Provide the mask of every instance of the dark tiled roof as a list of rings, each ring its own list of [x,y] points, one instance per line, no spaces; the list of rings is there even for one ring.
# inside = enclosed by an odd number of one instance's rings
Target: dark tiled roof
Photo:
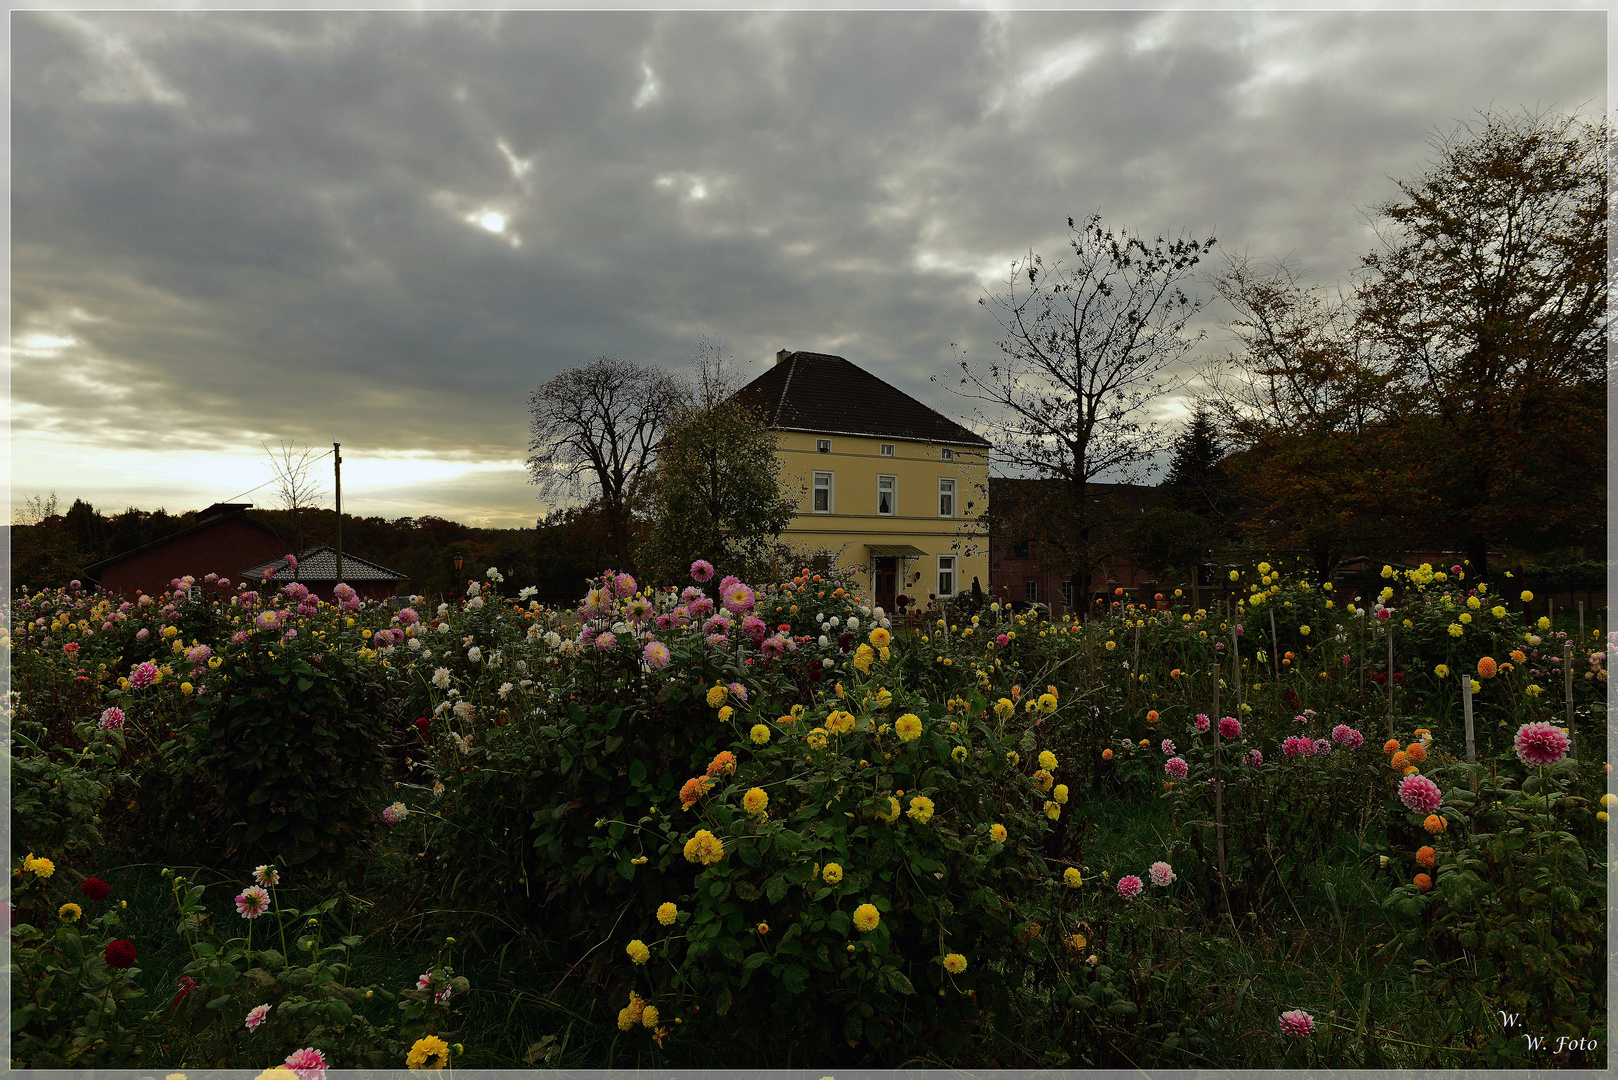
[[[792,352],[736,393],[735,398],[759,411],[773,428],[807,432],[895,438],[988,448],[989,442],[842,357],[809,352]]]
[[[303,582],[338,581],[335,549],[330,546],[319,546],[297,555],[299,565],[296,579]],[[407,577],[377,564],[345,552],[343,556],[343,574],[341,580],[345,582],[368,581],[406,581]],[[252,583],[260,581],[265,567],[275,567],[272,580],[276,582],[290,582],[294,580],[293,572],[284,558],[259,565],[243,572],[241,576]]]

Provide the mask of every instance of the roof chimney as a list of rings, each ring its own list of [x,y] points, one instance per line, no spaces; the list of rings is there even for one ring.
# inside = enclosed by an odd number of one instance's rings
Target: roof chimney
[[[776,365],[786,361],[791,354],[789,350],[782,349],[777,352],[776,357]]]

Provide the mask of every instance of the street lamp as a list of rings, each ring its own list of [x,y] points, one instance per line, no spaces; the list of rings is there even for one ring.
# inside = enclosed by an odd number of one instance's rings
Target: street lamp
[[[454,567],[457,572],[461,571],[463,566],[463,556],[461,552],[456,552],[453,557],[453,561]]]

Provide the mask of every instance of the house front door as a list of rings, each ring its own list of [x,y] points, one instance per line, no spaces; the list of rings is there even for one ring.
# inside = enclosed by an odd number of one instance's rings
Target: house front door
[[[892,556],[879,556],[874,559],[873,571],[874,583],[873,591],[875,603],[889,613],[893,611],[896,592],[897,558]]]

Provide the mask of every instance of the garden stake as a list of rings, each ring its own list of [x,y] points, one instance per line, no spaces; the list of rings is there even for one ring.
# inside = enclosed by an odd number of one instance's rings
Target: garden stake
[[[1133,660],[1130,672],[1130,699],[1132,708],[1136,697],[1136,686],[1139,681],[1140,653],[1140,620],[1133,620],[1136,624],[1134,628],[1134,641]]]
[[[1236,712],[1240,713],[1243,695],[1240,668],[1239,653],[1239,642],[1236,625],[1232,621],[1231,628],[1233,673],[1237,700],[1238,704]]]
[[[1571,642],[1564,641],[1564,691],[1568,731],[1571,742],[1571,755],[1576,761],[1579,757],[1574,722],[1575,717],[1572,687],[1573,648]]]
[[[1579,621],[1579,634],[1578,638],[1581,649],[1585,648],[1584,643],[1585,622],[1584,615],[1584,601],[1578,601]]]
[[[1365,704],[1365,679],[1366,675],[1365,652],[1365,633],[1369,615],[1363,607],[1358,607],[1355,612],[1358,620],[1358,630],[1359,690],[1359,706],[1363,711]]]
[[[1474,734],[1473,708],[1470,672],[1461,671],[1460,676],[1465,724],[1467,758],[1468,764],[1475,764],[1476,760]],[[1471,790],[1476,795],[1478,783],[1476,772],[1471,775]]]
[[[1216,660],[1213,691],[1214,703],[1213,715],[1214,741],[1214,778],[1216,840],[1219,876],[1222,897],[1227,916],[1231,911],[1227,889],[1225,836],[1222,809],[1222,784],[1220,776],[1221,755],[1220,751],[1221,745],[1219,720],[1220,712],[1220,666]]]
[[[1393,678],[1394,670],[1394,636],[1393,625],[1391,617],[1387,624],[1388,632],[1388,650],[1387,673],[1388,699],[1388,722],[1389,738],[1393,737],[1394,719],[1394,682]]]

